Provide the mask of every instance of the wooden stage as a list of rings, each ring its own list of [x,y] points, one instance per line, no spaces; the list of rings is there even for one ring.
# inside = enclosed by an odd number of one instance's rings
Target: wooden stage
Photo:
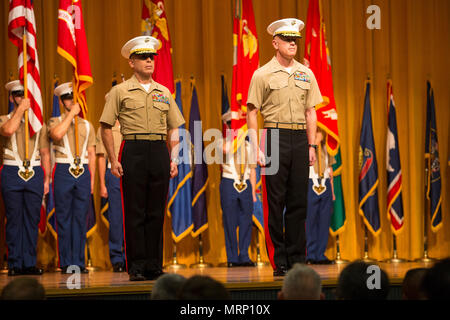
[[[44,285],[48,299],[149,299],[154,281],[130,282],[127,273],[115,273],[111,271],[92,271],[88,274],[81,274],[81,289],[69,289],[67,283],[70,275],[65,275],[58,272],[47,272],[40,276],[29,276],[36,278]],[[166,272],[177,273],[187,277],[195,275],[208,275],[222,282],[230,292],[233,300],[275,300],[282,285],[283,277],[273,277],[271,266],[261,267],[240,267],[228,268],[224,267],[173,269],[165,269]],[[401,296],[401,286],[405,274],[409,269],[421,267],[431,267],[431,264],[417,262],[391,263],[381,263],[377,263],[389,276],[391,288],[389,298],[398,300]],[[336,264],[334,265],[310,265],[320,275],[326,299],[335,299],[334,291],[336,287],[339,274],[346,264]],[[10,281],[17,277],[10,277],[3,272],[0,276],[0,290]]]

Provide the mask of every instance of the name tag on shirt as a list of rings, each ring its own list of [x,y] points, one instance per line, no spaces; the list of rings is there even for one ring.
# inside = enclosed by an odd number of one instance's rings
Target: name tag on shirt
[[[169,98],[166,96],[162,94],[157,93],[153,93],[155,94],[152,94],[152,98],[153,102],[162,102],[168,104],[170,104]]]
[[[294,79],[297,80],[306,82],[310,82],[310,78],[309,77],[305,72],[298,71],[294,73]]]

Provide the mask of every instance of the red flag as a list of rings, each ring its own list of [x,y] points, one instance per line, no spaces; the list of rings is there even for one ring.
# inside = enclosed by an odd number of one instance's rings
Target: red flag
[[[175,91],[174,84],[172,60],[172,50],[168,25],[164,5],[164,1],[160,0],[143,0],[141,31],[143,35],[148,35],[160,40],[160,46],[157,51],[158,55],[155,58],[155,70],[152,79],[168,88],[173,95]]]
[[[83,20],[81,0],[60,0],[58,15],[58,45],[57,52],[72,64],[75,78],[73,90],[81,109],[81,116],[86,119],[87,113],[87,107],[85,95],[85,90],[92,85],[93,81],[90,64],[88,49]]]
[[[236,132],[239,130],[237,141],[234,145],[235,152],[243,140],[247,131],[247,126],[246,119],[248,90],[252,76],[255,71],[259,66],[259,49],[253,8],[251,0],[236,0],[235,5],[235,9],[233,29],[233,43],[234,51],[233,74],[231,94],[231,109],[232,115],[231,128]]]
[[[333,90],[331,63],[330,55],[326,42],[326,35],[325,24],[321,12],[321,5],[320,0],[310,0],[309,3],[306,27],[305,50],[304,62],[313,72],[316,77],[324,101],[320,105],[316,106],[317,118],[317,122],[319,127],[326,131],[327,135],[326,141],[328,153],[333,156],[337,154],[339,146],[339,140],[336,106]]]
[[[41,129],[43,122],[43,108],[41,92],[40,76],[38,56],[36,42],[36,26],[34,14],[33,3],[31,0],[10,0],[10,7],[8,25],[8,35],[13,44],[18,47],[18,56],[19,78],[23,84],[24,81],[23,44],[23,35],[26,34],[27,48],[27,84],[28,98],[30,99],[29,122],[29,127],[31,136]]]

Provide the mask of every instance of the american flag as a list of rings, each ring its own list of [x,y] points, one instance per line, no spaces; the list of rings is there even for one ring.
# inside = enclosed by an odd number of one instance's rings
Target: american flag
[[[31,136],[41,129],[43,122],[43,106],[41,92],[40,75],[38,57],[36,42],[36,26],[32,0],[10,0],[10,7],[8,25],[8,34],[9,38],[18,49],[18,56],[19,78],[23,84],[24,82],[23,44],[23,35],[26,34],[27,46],[27,85],[28,97],[30,100],[30,109],[28,114],[30,131]]]

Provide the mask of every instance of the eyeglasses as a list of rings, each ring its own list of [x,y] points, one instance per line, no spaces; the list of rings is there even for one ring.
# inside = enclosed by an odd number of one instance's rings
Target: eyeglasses
[[[24,91],[15,91],[11,92],[11,95],[14,97],[24,97]]]
[[[144,53],[140,54],[134,54],[134,56],[136,59],[145,61],[146,60],[149,58],[153,61],[154,59],[154,55],[156,54],[150,53]]]
[[[295,37],[286,36],[280,35],[279,37],[282,41],[287,42],[294,42],[297,46],[299,38]]]

